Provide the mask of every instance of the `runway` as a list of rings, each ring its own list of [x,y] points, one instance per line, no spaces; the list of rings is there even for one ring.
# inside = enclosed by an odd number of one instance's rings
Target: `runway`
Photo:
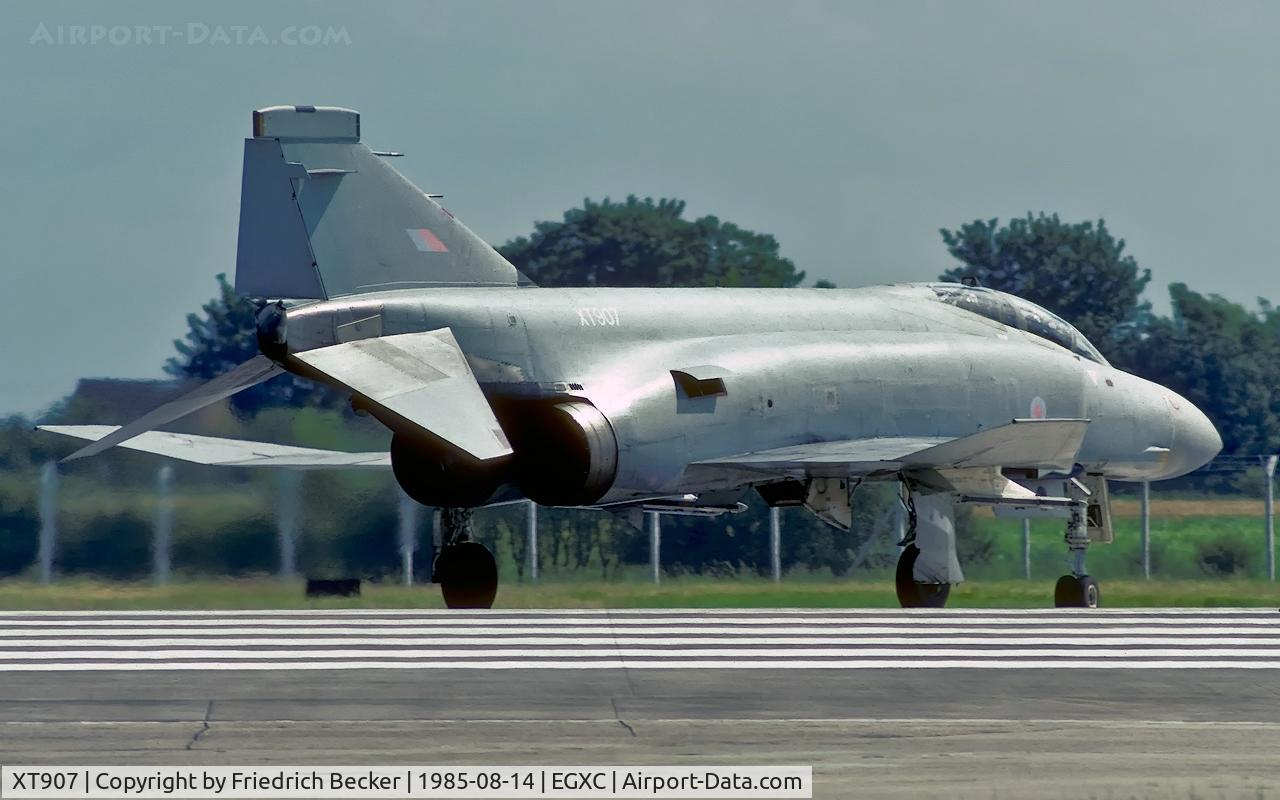
[[[0,671],[277,670],[437,669],[506,670],[551,669],[1050,669],[1063,667],[1121,669],[1280,669],[1280,612],[1270,610],[890,611],[663,610],[649,611],[352,611],[224,612],[13,612],[0,615]]]
[[[1280,794],[1280,612],[1264,610],[1108,611],[587,611],[27,612],[0,616],[0,764],[812,764],[818,797],[1266,797]]]

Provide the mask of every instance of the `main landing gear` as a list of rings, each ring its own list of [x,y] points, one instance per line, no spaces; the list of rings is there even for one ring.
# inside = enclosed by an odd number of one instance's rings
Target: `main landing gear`
[[[1070,517],[1067,526],[1065,541],[1072,557],[1072,574],[1063,576],[1056,582],[1054,594],[1055,606],[1061,608],[1098,608],[1100,595],[1097,582],[1086,573],[1086,554],[1090,541],[1088,533],[1087,515],[1088,507],[1083,501],[1072,504]]]
[[[470,539],[472,509],[445,508],[441,510],[442,531],[439,551],[434,564],[433,581],[439,583],[446,607],[460,609],[486,609],[492,607],[497,592],[498,580],[496,563],[491,552],[481,544]]]
[[[963,579],[955,549],[954,498],[951,494],[914,492],[911,487],[904,485],[902,499],[907,515],[907,524],[895,575],[895,588],[900,605],[904,608],[942,608],[946,604],[952,583],[960,583]]]

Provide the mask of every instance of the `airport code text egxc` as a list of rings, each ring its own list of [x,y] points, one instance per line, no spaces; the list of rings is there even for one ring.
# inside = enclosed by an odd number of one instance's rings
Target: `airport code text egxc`
[[[0,797],[7,798],[229,798],[264,799],[277,798],[630,798],[695,797],[718,798],[812,798],[812,767],[802,766],[631,766],[540,767],[522,766],[334,766],[106,767],[102,766],[30,767],[0,766]]]

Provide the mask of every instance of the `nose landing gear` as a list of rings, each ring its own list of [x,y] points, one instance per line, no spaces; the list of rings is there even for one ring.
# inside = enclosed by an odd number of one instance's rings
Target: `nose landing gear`
[[[1099,604],[1100,594],[1097,582],[1087,574],[1085,561],[1087,549],[1090,542],[1087,517],[1088,508],[1085,502],[1077,502],[1072,504],[1065,537],[1065,541],[1073,559],[1072,574],[1063,576],[1056,582],[1054,595],[1055,607],[1066,608],[1097,608]]]

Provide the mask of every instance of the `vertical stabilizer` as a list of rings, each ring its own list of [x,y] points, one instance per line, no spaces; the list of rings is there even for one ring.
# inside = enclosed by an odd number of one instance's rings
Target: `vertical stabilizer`
[[[332,107],[277,106],[253,112],[253,137],[245,141],[240,221],[235,287],[241,295],[269,298],[324,298],[390,289],[447,286],[516,286],[519,275],[510,263],[360,141],[360,115],[352,110]]]

